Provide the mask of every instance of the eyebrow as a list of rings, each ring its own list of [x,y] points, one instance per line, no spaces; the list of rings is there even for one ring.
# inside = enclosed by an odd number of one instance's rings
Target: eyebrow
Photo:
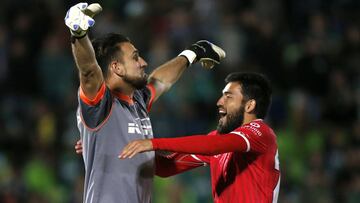
[[[132,54],[132,56],[137,55],[139,55],[139,51],[138,50],[134,50]]]
[[[226,94],[232,94],[232,92],[228,91],[224,91],[221,93]]]

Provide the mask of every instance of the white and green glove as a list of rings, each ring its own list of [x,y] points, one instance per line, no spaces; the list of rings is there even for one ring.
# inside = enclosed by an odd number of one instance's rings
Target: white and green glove
[[[89,28],[93,26],[95,22],[93,18],[96,14],[102,11],[102,7],[97,3],[95,3],[88,5],[88,3],[79,3],[74,6],[73,6],[68,10],[64,19],[65,21],[66,26],[70,28],[71,35],[75,37],[75,38],[79,38],[84,37],[87,33]]]

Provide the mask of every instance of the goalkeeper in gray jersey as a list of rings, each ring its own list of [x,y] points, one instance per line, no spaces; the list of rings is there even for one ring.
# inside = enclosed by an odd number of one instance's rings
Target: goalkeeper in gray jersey
[[[69,9],[65,17],[65,23],[70,29],[73,55],[79,72],[80,84],[78,96],[78,104],[77,118],[83,149],[82,153],[85,167],[85,177],[83,201],[87,203],[93,202],[110,203],[120,202],[143,203],[151,202],[152,184],[153,177],[156,172],[154,153],[150,152],[144,153],[133,159],[121,160],[117,158],[120,149],[131,141],[136,139],[153,138],[152,126],[148,114],[154,101],[174,84],[179,78],[187,67],[199,60],[205,67],[210,68],[225,57],[225,52],[220,48],[205,40],[199,41],[192,45],[178,56],[157,68],[148,76],[145,72],[147,64],[131,41],[122,35],[112,33],[90,41],[87,35],[88,29],[96,24],[93,17],[103,9],[98,4],[79,3]]]

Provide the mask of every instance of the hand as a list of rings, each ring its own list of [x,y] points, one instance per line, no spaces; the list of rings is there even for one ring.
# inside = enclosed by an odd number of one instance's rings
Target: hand
[[[225,58],[226,54],[224,50],[208,41],[204,40],[200,40],[190,46],[187,50],[183,51],[180,55],[185,56],[188,60],[190,64],[200,61],[201,65],[205,68],[209,69],[213,68],[215,64],[220,64],[221,59]]]
[[[88,5],[87,3],[79,3],[74,6],[73,6],[68,10],[64,20],[65,20],[65,23],[70,29],[71,34],[75,37],[80,38],[86,35],[89,28],[93,26],[95,23],[93,17],[103,9],[100,5],[96,3]]]
[[[78,140],[76,143],[75,148],[75,152],[78,154],[82,154],[83,151],[82,144],[81,140]]]
[[[135,140],[127,144],[123,149],[121,153],[118,157],[122,159],[128,158],[132,158],[134,156],[139,153],[153,150],[153,146],[151,140],[145,139],[141,140]]]

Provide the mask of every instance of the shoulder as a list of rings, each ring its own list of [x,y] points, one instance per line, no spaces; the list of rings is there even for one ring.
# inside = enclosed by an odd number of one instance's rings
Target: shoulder
[[[233,131],[234,133],[239,132],[255,135],[259,137],[268,138],[273,139],[271,138],[275,138],[275,135],[273,131],[268,124],[267,124],[261,119],[258,119],[254,120],[249,123],[243,125]]]
[[[81,86],[79,88],[78,92],[78,96],[80,103],[84,103],[85,105],[92,106],[97,106],[102,100],[111,98],[111,92],[107,85],[104,82],[99,89],[96,95],[93,99],[91,99],[88,97],[86,95],[83,90]]]

